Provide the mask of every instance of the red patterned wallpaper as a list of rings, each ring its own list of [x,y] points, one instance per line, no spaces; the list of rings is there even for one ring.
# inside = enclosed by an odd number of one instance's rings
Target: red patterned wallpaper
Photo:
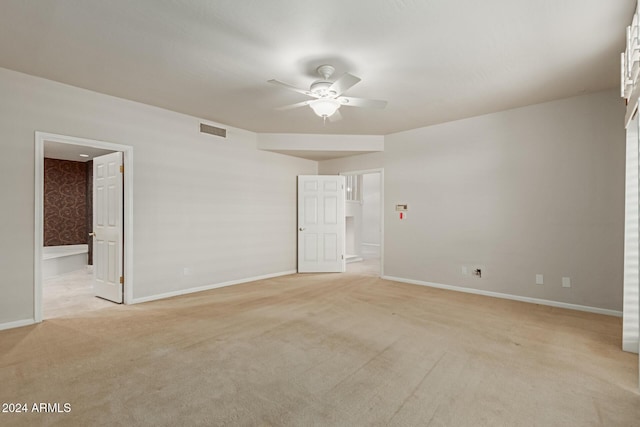
[[[82,244],[88,243],[87,218],[87,163],[44,158],[44,245],[49,246]]]

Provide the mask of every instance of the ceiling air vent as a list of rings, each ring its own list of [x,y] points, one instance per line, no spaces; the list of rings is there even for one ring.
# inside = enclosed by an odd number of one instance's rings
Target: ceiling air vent
[[[205,133],[226,138],[226,129],[216,127],[208,125],[201,123],[200,126],[200,131],[201,133]]]

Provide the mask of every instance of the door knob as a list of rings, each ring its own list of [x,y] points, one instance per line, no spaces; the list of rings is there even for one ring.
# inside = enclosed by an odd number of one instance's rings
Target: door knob
[[[304,227],[300,227],[299,230],[299,231],[303,231],[306,229]]]

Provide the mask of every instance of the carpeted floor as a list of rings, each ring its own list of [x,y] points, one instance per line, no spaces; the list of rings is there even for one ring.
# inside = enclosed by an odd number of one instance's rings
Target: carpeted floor
[[[637,390],[637,355],[621,352],[621,319],[385,281],[356,266],[344,274],[293,275],[132,306],[115,306],[51,320],[32,326],[0,332],[0,403],[26,403],[30,413],[0,413],[0,425],[104,426],[164,425],[295,426],[640,426],[640,396]],[[60,413],[31,413],[34,403],[59,403]]]

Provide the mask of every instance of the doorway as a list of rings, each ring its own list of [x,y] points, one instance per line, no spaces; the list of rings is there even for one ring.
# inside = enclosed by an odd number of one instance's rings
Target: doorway
[[[345,210],[346,224],[347,271],[379,275],[383,276],[383,207],[384,173],[383,169],[370,169],[372,170],[353,171],[340,173],[346,179],[346,205]]]
[[[73,181],[73,176],[86,172],[86,181],[91,181],[93,176],[93,167],[90,175],[87,161],[109,153],[122,153],[124,160],[124,169],[122,175],[124,179],[122,215],[124,225],[123,230],[127,238],[122,245],[123,253],[124,303],[130,303],[133,298],[133,277],[132,258],[133,236],[132,230],[133,148],[129,146],[80,138],[36,132],[35,145],[35,173],[34,278],[34,316],[36,323],[44,319],[44,300],[53,307],[47,306],[49,315],[76,308],[83,310],[112,305],[112,303],[94,297],[90,287],[93,282],[92,266],[86,266],[93,254],[88,251],[91,242],[83,243],[83,238],[88,239],[93,227],[87,216],[84,225],[79,217],[73,218],[76,211],[94,211],[88,205],[75,207],[66,200],[60,204],[65,206],[64,219],[75,221],[77,226],[68,227],[61,232],[56,230],[45,232],[45,164],[48,169],[63,168],[65,175],[62,179],[66,184],[60,193],[69,193],[71,188],[68,184],[71,181],[77,190],[85,184]],[[56,212],[55,205],[52,209],[48,209],[47,224],[50,229],[51,212]],[[48,193],[52,191],[51,183],[47,189]],[[43,284],[47,283],[46,295]]]

